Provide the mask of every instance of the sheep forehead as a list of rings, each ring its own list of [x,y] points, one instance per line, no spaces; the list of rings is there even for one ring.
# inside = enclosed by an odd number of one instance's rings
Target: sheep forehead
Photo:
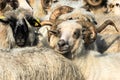
[[[73,20],[67,20],[69,21],[65,21],[58,25],[58,30],[59,28],[63,31],[74,31],[76,29],[82,29],[82,26],[80,24]]]

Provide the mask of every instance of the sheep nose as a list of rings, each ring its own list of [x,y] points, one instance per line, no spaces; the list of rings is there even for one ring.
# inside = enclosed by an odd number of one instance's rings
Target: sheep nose
[[[61,47],[62,47],[66,44],[65,40],[59,40],[58,42],[58,46]]]

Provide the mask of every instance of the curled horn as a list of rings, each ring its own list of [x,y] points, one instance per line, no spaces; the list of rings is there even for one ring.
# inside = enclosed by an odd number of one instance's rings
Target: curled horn
[[[44,25],[51,25],[52,26],[50,31],[49,29],[48,32],[48,42],[49,40],[51,35],[51,31],[53,34],[55,32],[56,34],[56,31],[55,30],[57,25],[64,21],[65,20],[55,20],[58,19],[59,16],[63,14],[68,13],[73,11],[73,8],[68,6],[62,6],[54,10],[50,16],[49,21],[45,21],[41,22],[42,27]]]
[[[52,22],[56,22],[55,21],[60,15],[68,13],[73,11],[73,8],[69,6],[62,6],[54,10],[50,16],[50,19],[48,19]]]
[[[44,20],[46,21],[42,21],[41,24],[40,22],[41,26],[47,25],[52,26],[54,24],[48,20]]]
[[[61,23],[61,20],[57,20],[56,22],[56,20],[60,15],[74,11],[73,10],[73,8],[68,6],[62,6],[54,10],[50,16],[49,21],[48,20],[44,21],[41,22],[41,26],[48,25],[53,26],[50,28],[54,29],[53,28],[55,29],[55,25],[59,23],[60,21]]]
[[[101,4],[103,0],[86,0],[87,3],[92,6],[99,6]]]
[[[78,21],[78,23],[82,24],[83,29],[82,33],[84,41],[85,41],[85,45],[88,45],[96,40],[97,34],[96,28],[95,28],[94,24],[90,23],[92,22],[86,21]]]
[[[119,31],[113,21],[109,20],[106,20],[101,26],[97,28],[97,32],[99,33],[103,30],[109,25],[112,25],[118,33]]]

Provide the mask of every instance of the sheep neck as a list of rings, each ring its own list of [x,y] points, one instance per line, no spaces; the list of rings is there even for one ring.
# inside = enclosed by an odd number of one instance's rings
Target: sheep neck
[[[88,49],[85,48],[84,43],[80,43],[80,46],[77,50],[79,51],[76,51],[76,55],[75,55],[73,60],[72,61],[78,66],[79,70],[80,73],[81,71],[84,76],[82,76],[89,79],[89,75],[91,74],[91,70],[95,69],[97,72],[96,67],[96,61],[97,61],[95,57],[94,58],[94,54],[90,54],[91,52],[91,51],[88,47]],[[92,73],[95,74],[97,73]]]

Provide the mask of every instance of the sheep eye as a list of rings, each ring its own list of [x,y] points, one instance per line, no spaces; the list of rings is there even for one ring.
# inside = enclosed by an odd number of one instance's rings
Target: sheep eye
[[[60,31],[56,30],[51,30],[50,29],[49,34],[54,35],[57,37],[61,36],[60,35]]]
[[[110,4],[109,7],[112,8],[115,6],[112,4]]]
[[[57,0],[53,0],[53,3],[57,3],[59,1]]]
[[[117,8],[119,5],[119,3],[116,3]]]
[[[73,38],[78,39],[80,36],[80,29],[76,29],[73,35]]]

